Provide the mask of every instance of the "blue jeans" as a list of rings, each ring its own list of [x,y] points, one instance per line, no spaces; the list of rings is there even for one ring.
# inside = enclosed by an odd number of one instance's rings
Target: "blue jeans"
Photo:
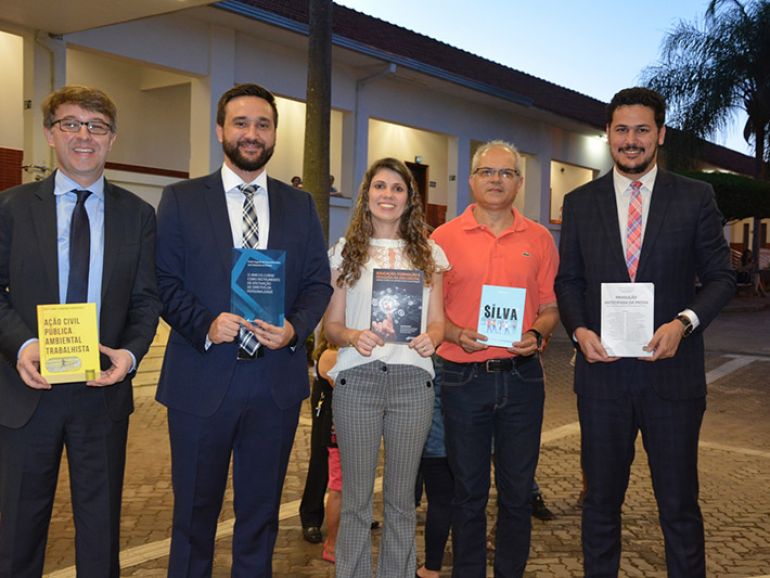
[[[494,574],[496,578],[507,578],[523,576],[530,548],[532,483],[538,460],[544,401],[544,378],[539,356],[517,359],[512,370],[487,373],[482,364],[458,364],[444,360],[438,360],[437,369],[442,375],[442,398],[448,459],[455,478],[455,490],[452,515],[454,564],[453,578],[483,578],[486,574],[486,509],[490,486],[491,447],[494,442],[495,478],[498,494],[498,509]]]

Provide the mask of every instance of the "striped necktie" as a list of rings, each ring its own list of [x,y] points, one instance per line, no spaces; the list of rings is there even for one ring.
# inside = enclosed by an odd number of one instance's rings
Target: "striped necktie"
[[[642,231],[642,200],[641,191],[642,183],[639,181],[635,181],[630,184],[631,190],[631,195],[629,204],[627,230],[626,235],[626,262],[630,279],[634,282],[636,277],[641,249]]]
[[[254,203],[254,195],[257,190],[257,185],[247,185],[243,184],[238,187],[244,195],[242,218],[242,248],[258,248],[259,242],[259,226],[258,217]],[[246,353],[248,357],[253,357],[260,345],[255,335],[244,327],[240,327],[239,334],[239,344],[242,351]]]

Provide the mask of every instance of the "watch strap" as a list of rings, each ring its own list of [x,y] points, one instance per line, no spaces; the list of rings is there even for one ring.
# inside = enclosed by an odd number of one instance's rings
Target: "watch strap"
[[[688,316],[683,314],[679,314],[676,318],[678,320],[683,324],[684,328],[683,337],[687,337],[693,333],[694,327],[692,322]]]
[[[531,333],[536,337],[537,349],[540,350],[542,346],[543,340],[543,335],[537,329],[531,328],[526,331],[527,333]]]

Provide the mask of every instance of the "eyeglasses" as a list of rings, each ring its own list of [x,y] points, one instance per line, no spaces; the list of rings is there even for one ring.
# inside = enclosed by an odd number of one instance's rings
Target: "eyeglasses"
[[[474,170],[473,174],[485,179],[491,179],[499,175],[500,178],[504,180],[511,180],[520,175],[519,169],[510,169],[508,168],[498,169],[487,167],[481,167]]]
[[[99,120],[80,121],[80,120],[72,118],[63,118],[55,121],[51,123],[51,126],[58,124],[61,131],[69,133],[76,133],[80,132],[82,126],[86,126],[89,133],[95,135],[105,135],[113,131],[113,127],[111,125]]]

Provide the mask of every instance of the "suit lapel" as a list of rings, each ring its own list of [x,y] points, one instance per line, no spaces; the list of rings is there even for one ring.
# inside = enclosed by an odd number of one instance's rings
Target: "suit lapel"
[[[218,171],[209,175],[204,181],[204,188],[202,192],[204,197],[204,205],[210,220],[210,225],[208,229],[211,233],[216,251],[220,254],[219,262],[223,265],[229,280],[231,272],[233,259],[233,245],[232,232],[223,183],[221,177],[221,173]]]
[[[48,276],[47,286],[51,288],[51,297],[56,296],[48,302],[59,303],[58,257],[56,201],[53,193],[54,189],[54,172],[52,175],[40,182],[34,194],[38,202],[31,206],[31,216],[44,268]]]
[[[610,260],[610,265],[614,268],[619,268],[627,274],[627,267],[623,250],[622,240],[620,236],[620,226],[618,220],[617,202],[615,192],[612,170],[598,181],[599,188],[598,191],[599,198],[597,202],[601,222],[605,232],[607,247],[609,252]]]
[[[274,179],[268,177],[268,193],[270,221],[270,229],[267,246],[269,248],[273,248],[282,245],[280,237],[285,228],[281,225],[281,221],[285,213],[283,206],[283,196],[281,193],[282,183]]]
[[[103,267],[101,285],[101,298],[103,304],[106,298],[110,280],[115,268],[120,245],[127,240],[121,217],[123,213],[121,197],[105,177],[104,186],[104,236]]]
[[[645,227],[637,275],[637,278],[640,278],[646,264],[654,250],[655,243],[657,239],[667,211],[669,206],[672,194],[672,180],[670,174],[664,171],[659,169],[655,182],[653,191],[651,198],[647,224]]]

